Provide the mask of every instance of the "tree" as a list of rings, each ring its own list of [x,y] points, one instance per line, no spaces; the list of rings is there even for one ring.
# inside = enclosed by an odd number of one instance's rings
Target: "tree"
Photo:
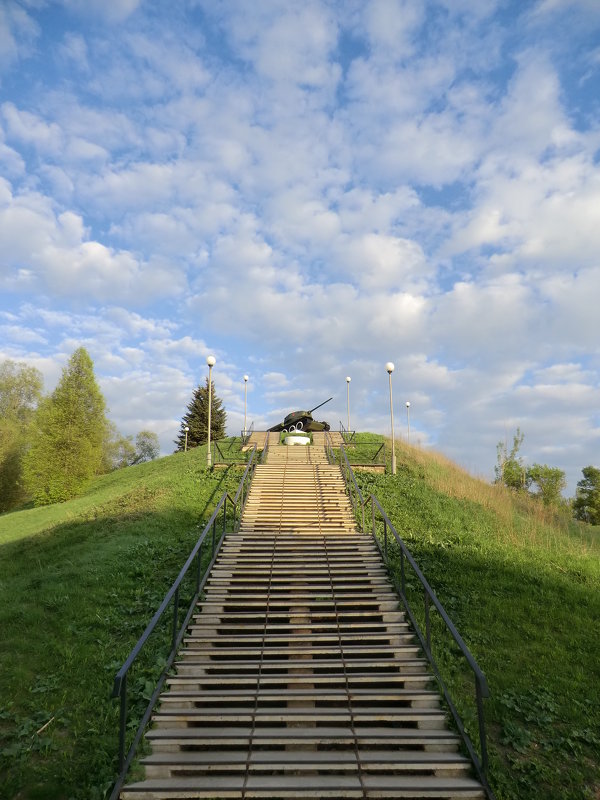
[[[34,409],[40,399],[43,383],[42,375],[36,368],[28,366],[24,363],[7,360],[0,365],[0,418],[5,419],[9,418],[25,422],[30,421]]]
[[[499,442],[497,446],[497,457],[498,463],[495,468],[496,479],[496,483],[501,483],[510,488],[517,490],[524,489],[526,482],[526,474],[523,459],[517,455],[524,439],[524,435],[518,427],[513,438],[513,445],[509,453],[507,450],[507,446],[506,442]]]
[[[204,386],[198,386],[196,390],[181,423],[180,430],[176,442],[178,451],[183,451],[185,447],[185,426],[189,427],[187,447],[195,447],[208,442],[208,377]],[[211,439],[216,440],[225,436],[226,414],[221,401],[215,394],[214,383],[211,383]]]
[[[27,498],[22,478],[22,462],[29,442],[31,423],[35,408],[41,396],[43,381],[41,373],[36,369],[25,364],[7,360],[0,365],[0,512],[11,510],[24,502]]]
[[[40,403],[34,419],[35,434],[24,460],[24,479],[36,505],[43,505],[70,499],[81,492],[92,477],[100,471],[102,466],[108,425],[105,415],[105,402],[95,379],[92,359],[82,346],[73,353],[54,392]]]
[[[156,459],[160,453],[160,446],[157,434],[151,431],[143,430],[137,434],[136,438],[134,464],[140,463]]]
[[[586,466],[582,471],[584,477],[577,483],[576,495],[573,504],[575,518],[596,525],[600,525],[600,469],[590,466]]]
[[[101,472],[106,473],[124,467],[128,466],[135,460],[136,450],[131,436],[123,436],[118,430],[114,423],[110,422],[107,425],[107,431],[103,447],[103,455],[101,468]]]
[[[537,492],[533,493],[547,506],[556,506],[560,504],[562,491],[566,485],[565,473],[559,469],[535,463],[527,471],[526,478],[528,489],[533,484],[537,486]]]
[[[131,435],[127,436],[121,435],[113,423],[108,423],[109,434],[104,443],[102,465],[102,473],[156,459],[160,453],[160,447],[158,437],[154,432],[143,430],[137,434],[135,444]]]

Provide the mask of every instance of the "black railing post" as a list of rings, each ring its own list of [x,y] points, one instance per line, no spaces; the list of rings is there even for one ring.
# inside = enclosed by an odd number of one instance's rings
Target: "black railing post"
[[[212,539],[211,558],[214,558],[215,549],[216,531],[216,516],[213,521],[212,528]]]
[[[372,535],[375,540],[376,533],[375,516],[375,505],[373,501],[373,495],[371,495],[371,507]]]
[[[171,652],[175,651],[177,640],[177,635],[178,631],[177,626],[178,622],[179,600],[179,585],[175,591],[173,601],[174,604],[173,609],[172,638]]]
[[[430,617],[430,599],[429,594],[425,588],[424,590],[425,612],[426,634],[426,638],[427,648],[431,654],[431,640]]]
[[[119,755],[118,759],[119,765],[119,775],[123,771],[125,760],[125,741],[127,717],[127,674],[125,673],[122,678],[120,689],[120,712],[119,735]]]
[[[403,595],[406,597],[406,589],[405,566],[405,561],[404,552],[402,547],[400,551],[401,553],[401,587]]]
[[[388,555],[387,536],[387,522],[384,518],[384,556],[387,564],[388,559]]]
[[[482,770],[487,777],[488,765],[488,756],[483,703],[483,695],[481,683],[479,676],[475,676],[476,684],[476,699],[478,719]]]
[[[202,576],[202,555],[203,543],[201,543],[198,552],[197,556],[198,562],[197,574],[196,585],[196,594],[198,594],[200,589],[200,585]]]

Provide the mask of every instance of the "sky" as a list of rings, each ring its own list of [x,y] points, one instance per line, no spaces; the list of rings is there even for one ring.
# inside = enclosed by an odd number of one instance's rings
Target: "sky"
[[[410,401],[410,443],[440,451],[477,475],[492,480],[498,441],[511,441],[518,426],[525,435],[521,451],[527,464],[542,463],[565,470],[571,495],[585,465],[600,465],[600,4],[597,0],[302,0],[0,0],[0,357],[36,366],[51,392],[73,350],[82,345],[90,352],[111,419],[125,436],[147,428],[159,434],[162,454],[170,453],[193,389],[207,377],[206,356],[215,355],[214,384],[227,412],[229,433],[239,433],[244,423],[244,379],[248,375],[247,424],[261,430],[293,411],[335,398],[315,415],[337,429],[348,420],[346,375],[350,377],[350,428],[384,433],[391,431],[387,363],[391,361],[396,436],[408,437],[405,402]]]

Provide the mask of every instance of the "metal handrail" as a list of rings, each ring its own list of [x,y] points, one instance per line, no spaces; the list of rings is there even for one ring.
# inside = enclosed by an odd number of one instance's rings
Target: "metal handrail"
[[[110,800],[114,800],[118,797],[144,731],[166,679],[200,596],[227,532],[227,518],[228,502],[233,506],[233,531],[237,530],[247,498],[247,485],[251,480],[256,464],[257,446],[253,446],[251,455],[236,492],[233,498],[227,491],[223,494],[179,574],[165,596],[161,604],[127,658],[115,676],[111,698],[120,698],[118,765],[119,774],[111,795]],[[127,678],[129,671],[159,622],[172,600],[173,602],[173,617],[171,627],[171,649],[154,691],[147,706],[130,747],[126,754],[126,738],[128,697],[127,690]],[[178,628],[179,616],[179,592],[181,584],[196,559],[197,563],[195,592],[187,611],[182,625]],[[204,544],[209,534],[211,538],[211,558],[203,573],[201,565]],[[217,521],[221,510],[223,515],[219,541],[216,543]]]
[[[240,464],[244,462],[242,450],[244,443],[242,436],[240,439],[239,449],[233,451],[234,455],[241,456],[241,458],[232,457],[231,451],[233,446],[236,442],[237,437],[230,437],[224,439],[211,441],[211,460],[213,465],[218,464]]]
[[[340,464],[346,485],[352,504],[355,516],[359,515],[361,520],[361,532],[365,533],[365,503],[361,492],[357,484],[355,476],[347,457],[344,446],[340,445]],[[357,513],[360,505],[360,515]]]
[[[252,421],[250,427],[245,430],[241,431],[242,446],[245,446],[248,442],[254,430],[254,421]]]
[[[330,464],[337,464],[336,459],[334,451],[332,439],[329,431],[325,431],[325,449],[326,455]]]
[[[269,445],[269,432],[267,431],[266,433],[264,446],[260,459],[260,463],[262,464],[266,463],[268,453]]]
[[[341,420],[339,421],[340,427],[340,433],[344,442],[348,444],[354,440],[356,436],[356,431],[347,430]]]
[[[489,800],[495,799],[487,780],[488,763],[487,742],[483,704],[483,699],[490,696],[489,687],[485,676],[404,542],[375,496],[371,494],[365,503],[342,445],[341,449],[342,471],[355,513],[362,518],[362,532],[365,533],[365,506],[370,503],[371,511],[371,528],[369,532],[373,537],[388,569],[396,590],[402,601],[426,657],[442,690],[444,697]],[[475,698],[477,710],[481,756],[477,753],[466,730],[432,653],[431,642],[430,607],[432,603],[435,607],[449,632],[462,653],[474,676],[475,682]],[[424,599],[425,633],[421,630],[406,595],[405,561],[411,566],[423,589]],[[400,570],[401,576],[399,584],[390,566],[388,555],[388,530],[400,549]],[[376,509],[379,511],[383,525],[383,548],[376,532]]]

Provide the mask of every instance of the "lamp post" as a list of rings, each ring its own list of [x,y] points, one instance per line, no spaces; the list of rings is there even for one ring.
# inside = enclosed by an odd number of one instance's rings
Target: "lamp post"
[[[392,380],[391,375],[394,370],[394,366],[393,362],[386,362],[385,368],[388,373],[389,377],[390,410],[391,422],[392,450],[392,474],[396,475],[396,459],[395,452],[394,429],[393,407],[392,392]]]
[[[185,426],[184,430],[185,432],[185,437],[184,452],[187,452],[188,440],[189,426]]]
[[[406,404],[407,416],[407,441],[410,445],[410,405],[411,405],[409,401],[406,401],[405,406]]]
[[[208,438],[207,461],[207,466],[211,467],[212,462],[211,451],[211,412],[212,390],[212,368],[216,362],[215,356],[209,355],[206,360],[209,368],[208,389]]]
[[[249,379],[249,375],[243,375],[244,383],[244,438],[246,435],[246,431],[247,409],[247,383]]]
[[[347,430],[349,436],[350,426],[350,416],[349,393],[349,389],[351,378],[350,376],[346,377],[347,389]]]

